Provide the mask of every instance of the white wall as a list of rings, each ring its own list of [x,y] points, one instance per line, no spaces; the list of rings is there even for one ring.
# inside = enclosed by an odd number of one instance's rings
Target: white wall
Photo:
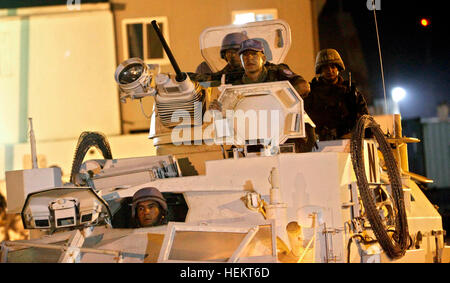
[[[20,70],[18,62],[20,62],[20,31],[21,23],[18,18],[0,18],[0,143],[13,143],[18,141],[19,123],[19,101],[20,83],[19,74]]]
[[[108,11],[95,11],[82,13],[68,13],[63,15],[41,16],[30,17],[30,63],[28,113],[32,117],[36,129],[40,134],[36,136],[36,140],[50,140],[72,138],[77,138],[82,131],[89,130],[100,131],[107,135],[120,134],[120,119],[118,94],[114,79],[115,63],[115,47],[112,14]]]
[[[0,145],[0,180],[4,180],[5,178],[5,146],[1,144]],[[0,189],[0,193],[2,192]]]
[[[4,171],[25,169],[28,160],[25,156],[30,154],[30,147],[28,143],[28,117],[32,117],[37,144],[38,155],[43,158],[46,166],[57,165],[63,167],[64,173],[70,174],[71,161],[79,135],[84,131],[96,131],[104,133],[108,138],[121,135],[118,91],[114,78],[116,66],[116,58],[113,17],[108,4],[87,4],[81,6],[81,10],[69,11],[65,5],[57,6],[0,10],[0,180],[4,179]],[[155,155],[151,141],[141,136],[142,142],[139,154]],[[122,143],[116,152],[125,152],[130,144]]]
[[[103,4],[71,12],[63,5],[58,8],[30,8],[23,11],[17,9],[16,16],[0,16],[0,63],[10,66],[5,71],[3,67],[0,73],[0,134],[0,143],[12,144],[26,141],[27,117],[32,117],[37,141],[45,141],[77,138],[82,131],[89,130],[99,131],[109,135],[120,135],[120,114],[117,88],[114,79],[116,64],[113,17],[108,5]]]

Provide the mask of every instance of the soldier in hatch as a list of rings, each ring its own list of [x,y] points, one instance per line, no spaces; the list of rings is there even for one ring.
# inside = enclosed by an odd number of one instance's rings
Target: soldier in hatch
[[[233,82],[233,85],[235,85],[281,81],[289,81],[303,99],[310,93],[309,83],[299,75],[292,72],[286,64],[280,64],[278,65],[267,62],[264,52],[264,47],[261,41],[253,39],[248,39],[242,43],[239,52],[240,59],[245,72],[239,79]],[[296,152],[310,152],[316,143],[316,139],[314,129],[308,124],[306,124],[306,138],[293,140],[296,146]],[[221,111],[221,105],[217,100],[212,102],[209,109]]]
[[[236,80],[242,76],[244,72],[238,53],[240,46],[243,41],[248,39],[247,35],[240,32],[232,33],[225,36],[222,42],[220,53],[222,59],[226,61],[227,65],[220,71],[213,73],[209,67],[206,62],[202,62],[197,68],[196,73],[188,73],[189,77],[193,80],[201,82],[206,81],[221,81],[222,76],[225,75],[225,83],[229,84]]]
[[[368,108],[365,100],[362,94],[358,92],[354,84],[348,81],[345,81],[339,73],[345,70],[344,64],[338,52],[333,49],[324,49],[319,52],[317,56],[315,70],[319,77],[314,79],[311,83],[311,93],[305,100],[305,110],[316,125],[316,132],[319,136],[319,140],[322,141],[351,138],[351,133],[354,127],[361,116],[368,114]]]
[[[302,98],[304,98],[309,94],[310,90],[308,82],[300,76],[291,71],[286,64],[280,64],[278,65],[267,62],[262,42],[254,39],[250,39],[243,42],[239,51],[242,66],[244,67],[245,72],[242,77],[237,80],[233,83],[234,85],[243,84],[257,83],[281,81],[288,80],[297,91]]]
[[[156,226],[162,225],[166,223],[168,208],[166,201],[161,193],[158,189],[150,187],[141,189],[134,194],[132,201],[132,220],[134,228],[140,228]]]

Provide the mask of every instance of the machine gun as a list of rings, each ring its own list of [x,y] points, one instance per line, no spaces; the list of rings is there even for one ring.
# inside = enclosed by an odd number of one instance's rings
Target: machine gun
[[[152,88],[153,76],[149,71],[154,65],[148,65],[139,58],[132,58],[125,61],[116,69],[115,78],[121,90],[125,94],[121,96],[123,102],[126,98],[137,99],[141,99],[147,96],[154,96],[156,104],[157,114],[162,125],[169,128],[179,125],[201,125],[204,106],[204,91],[200,85],[196,82],[192,82],[186,73],[182,72],[175,58],[159,28],[156,21],[152,21],[152,25],[167,55],[176,74],[175,78],[171,78],[169,74],[158,73],[155,78],[156,89]]]

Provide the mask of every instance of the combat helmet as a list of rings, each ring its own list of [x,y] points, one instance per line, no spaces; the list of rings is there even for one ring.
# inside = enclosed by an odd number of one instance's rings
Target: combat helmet
[[[163,196],[161,192],[157,189],[152,187],[146,187],[148,188],[143,188],[139,190],[133,195],[132,204],[131,203],[132,209],[132,218],[134,219],[136,215],[136,208],[138,204],[139,203],[144,201],[151,200],[156,201],[160,206],[163,211],[163,215],[167,213],[168,207],[166,201]]]
[[[225,57],[226,50],[231,49],[239,49],[241,45],[242,42],[248,39],[248,37],[245,33],[239,32],[235,32],[237,33],[231,33],[226,35],[223,40],[220,52],[222,60],[226,58]]]
[[[344,71],[345,67],[344,63],[339,54],[335,49],[324,49],[319,52],[317,56],[316,61],[315,68],[316,74],[320,74],[320,70],[322,66],[329,64],[334,64],[338,66],[339,71]]]
[[[240,55],[245,52],[245,51],[250,50],[256,51],[264,53],[264,47],[262,42],[258,40],[254,39],[250,39],[246,40],[241,43],[239,51],[238,50],[239,55]]]

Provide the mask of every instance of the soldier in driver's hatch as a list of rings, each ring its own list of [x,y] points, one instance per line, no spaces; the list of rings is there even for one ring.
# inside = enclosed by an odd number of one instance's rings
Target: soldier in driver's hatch
[[[200,82],[207,81],[221,81],[223,75],[225,75],[225,83],[229,84],[236,80],[242,76],[244,72],[238,53],[240,46],[243,41],[248,39],[247,35],[240,32],[227,34],[223,39],[220,52],[221,58],[227,62],[227,65],[221,70],[215,73],[212,72],[206,62],[201,63],[197,68],[196,73],[188,73],[189,77],[193,80]]]
[[[156,226],[162,225],[167,222],[167,217],[168,207],[166,201],[161,193],[158,189],[151,187],[143,188],[139,190],[133,195],[132,204],[132,216],[131,214],[132,225],[135,228],[140,228]]]
[[[362,94],[356,89],[355,84],[344,80],[340,74],[345,68],[344,63],[337,51],[333,49],[324,49],[319,52],[316,59],[315,71],[318,76],[311,83],[311,94],[304,100],[305,110],[316,125],[316,132],[319,136],[319,140],[322,141],[351,138],[351,133],[354,127],[361,116],[368,114],[368,108],[365,100]]]

